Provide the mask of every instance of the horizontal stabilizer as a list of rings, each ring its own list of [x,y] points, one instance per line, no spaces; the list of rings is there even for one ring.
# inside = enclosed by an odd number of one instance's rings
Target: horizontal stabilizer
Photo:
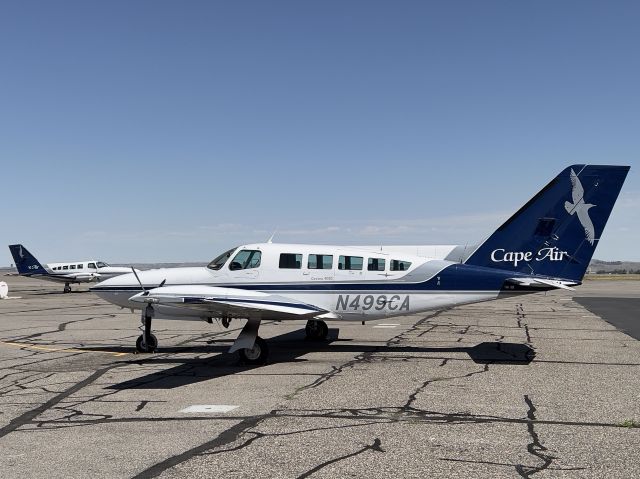
[[[573,291],[576,290],[570,285],[575,285],[578,283],[564,281],[547,279],[531,277],[521,277],[517,278],[510,278],[509,281],[517,284],[521,286],[537,286],[535,285],[549,286],[553,288],[562,289]]]

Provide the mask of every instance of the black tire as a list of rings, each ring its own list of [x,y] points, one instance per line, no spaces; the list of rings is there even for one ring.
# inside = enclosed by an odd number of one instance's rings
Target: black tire
[[[157,338],[152,333],[149,337],[149,344],[144,344],[144,335],[139,336],[136,341],[136,350],[140,353],[151,353],[155,351],[157,347],[158,343]]]
[[[328,328],[327,324],[323,321],[319,320],[309,320],[305,328],[306,335],[307,339],[314,340],[323,340],[327,338],[328,334]]]
[[[267,342],[261,338],[257,337],[254,344],[254,347],[250,349],[247,348],[239,350],[239,354],[241,362],[245,364],[265,364],[269,353]]]

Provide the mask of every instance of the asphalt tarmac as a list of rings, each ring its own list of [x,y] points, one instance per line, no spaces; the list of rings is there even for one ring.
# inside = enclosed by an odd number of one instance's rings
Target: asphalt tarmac
[[[0,474],[1,478],[140,477],[311,478],[378,477],[577,477],[639,477],[640,421],[640,343],[596,315],[630,317],[640,296],[639,282],[587,281],[575,294],[565,291],[521,297],[369,323],[330,323],[330,341],[322,343],[304,341],[303,322],[268,323],[261,327],[261,336],[270,341],[270,364],[253,368],[240,365],[235,355],[225,353],[244,323],[232,323],[228,330],[214,323],[155,320],[154,327],[161,349],[153,355],[134,354],[139,316],[106,303],[79,286],[72,294],[62,294],[60,285],[15,277],[1,277],[9,283],[11,299],[0,301]]]
[[[583,298],[579,297],[574,299],[581,305],[593,313],[599,316],[618,329],[640,341],[640,297],[636,298],[587,297]]]

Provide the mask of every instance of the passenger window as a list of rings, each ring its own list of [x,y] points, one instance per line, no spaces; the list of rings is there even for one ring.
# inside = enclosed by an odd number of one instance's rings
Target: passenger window
[[[83,269],[83,265],[82,264],[78,264],[80,265],[77,265],[77,269]]]
[[[89,263],[88,264],[88,268],[90,268],[95,269],[96,267],[95,263],[91,263],[93,262]]]
[[[368,261],[368,271],[384,271],[385,269],[385,259],[379,258],[369,258]]]
[[[282,253],[279,260],[279,268],[284,269],[301,269],[302,254]]]
[[[340,255],[339,260],[338,269],[343,270],[363,270],[363,257],[351,256],[344,256]]]
[[[68,266],[63,266],[63,270],[68,270]]]
[[[409,269],[411,265],[411,262],[398,260],[391,260],[391,266],[390,270],[393,271],[405,271]]]
[[[310,254],[308,260],[308,269],[332,269],[333,255],[326,255]]]
[[[246,269],[257,268],[260,266],[261,256],[261,252],[257,250],[241,250],[233,259],[229,266],[229,270],[241,270]]]
[[[74,265],[70,265],[69,269],[76,269],[76,266]]]

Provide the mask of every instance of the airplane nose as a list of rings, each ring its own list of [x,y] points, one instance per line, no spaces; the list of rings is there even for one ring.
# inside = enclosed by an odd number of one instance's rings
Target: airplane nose
[[[97,285],[89,289],[98,291],[102,288],[111,288],[119,286],[139,286],[139,284],[135,277],[134,273],[127,273],[106,279],[102,281]]]
[[[128,299],[143,290],[132,272],[111,278],[103,281],[90,288],[90,291],[108,302],[124,307],[130,307]]]

